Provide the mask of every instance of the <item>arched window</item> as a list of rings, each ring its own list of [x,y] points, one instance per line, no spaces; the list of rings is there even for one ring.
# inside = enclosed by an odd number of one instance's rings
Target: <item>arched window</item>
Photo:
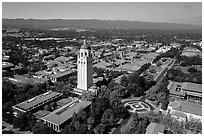
[[[87,52],[85,52],[85,56],[87,56]]]
[[[83,57],[83,53],[81,53],[81,57]]]

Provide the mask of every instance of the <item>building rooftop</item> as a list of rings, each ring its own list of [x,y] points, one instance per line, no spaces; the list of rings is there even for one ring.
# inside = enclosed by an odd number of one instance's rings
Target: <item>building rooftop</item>
[[[49,80],[45,78],[42,78],[38,79],[40,78],[29,77],[25,75],[14,75],[14,78],[8,78],[8,80],[15,84],[21,83],[34,85],[37,84],[42,84],[46,82],[47,81]]]
[[[184,51],[193,52],[200,52],[198,53],[202,52],[198,49],[193,47],[186,47],[182,50]]]
[[[26,110],[27,110],[43,102],[55,97],[60,96],[63,94],[56,92],[52,91],[48,91],[50,92],[47,92],[43,94],[39,95],[28,100],[20,103],[16,105],[13,106],[19,108],[21,109]]]
[[[54,61],[62,62],[66,62],[70,60],[70,58],[62,56],[59,57],[54,59]]]
[[[202,94],[202,84],[191,83],[189,82],[184,82],[182,86],[183,89],[196,92],[201,92]]]
[[[165,126],[161,124],[158,124],[151,122],[146,129],[146,133],[144,134],[154,134],[163,133],[165,128]]]
[[[72,99],[72,101],[63,106],[58,109],[54,111],[42,118],[42,120],[48,121],[58,125],[60,125],[72,117],[74,113],[78,113],[80,110],[85,108],[91,104],[91,102],[89,101],[82,101],[77,98],[73,98],[75,99]]]
[[[68,98],[62,99],[58,101],[57,100],[57,105],[62,106],[72,101],[72,98],[70,97]]]
[[[41,110],[36,112],[32,115],[36,116],[36,118],[40,120],[40,119],[50,113],[50,111],[45,110]]]
[[[93,67],[102,68],[104,69],[110,66],[111,64],[107,62],[103,61],[100,62],[93,65],[95,66]]]
[[[173,110],[181,111],[184,112],[197,115],[200,116],[202,116],[202,105],[196,103],[192,103],[185,101],[173,101],[175,102],[171,102],[170,101],[169,106],[171,106]]]
[[[180,91],[176,91],[176,89],[178,86],[182,86],[182,83],[178,82],[174,82],[170,81],[167,87],[170,92],[170,94],[180,95],[181,96],[185,96],[185,92],[181,89]]]
[[[74,71],[72,70],[68,70],[61,72],[59,70],[56,74],[52,74],[51,77],[56,78],[62,77],[70,74]]]
[[[81,45],[81,49],[91,49],[89,45],[87,45],[85,39],[84,42],[82,46]]]

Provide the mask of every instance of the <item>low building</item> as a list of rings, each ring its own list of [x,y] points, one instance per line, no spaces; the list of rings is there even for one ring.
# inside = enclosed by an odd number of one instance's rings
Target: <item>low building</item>
[[[180,82],[176,82],[170,81],[167,87],[169,89],[170,93],[171,96],[176,97],[182,99],[193,99],[198,101],[202,101],[202,84],[198,84],[187,82],[182,83]]]
[[[14,67],[14,64],[7,62],[2,62],[2,69],[7,70],[11,70],[9,69]]]
[[[163,134],[164,133],[165,127],[163,124],[159,124],[151,122],[147,127],[146,129],[146,133],[144,134]]]
[[[182,55],[188,57],[201,56],[202,56],[202,52],[198,49],[193,47],[185,47],[183,50]]]
[[[66,70],[64,71],[58,71],[53,73],[55,74],[50,75],[50,78],[53,83],[56,82],[61,81],[65,79],[70,76],[73,72],[73,70]]]
[[[57,100],[62,96],[62,93],[55,92],[51,91],[49,91],[45,93],[32,98],[26,101],[20,103],[13,106],[12,107],[14,111],[14,116],[18,116],[20,113],[35,112],[39,110],[45,105]]]
[[[77,113],[82,109],[83,109],[87,110],[91,103],[90,101],[84,101],[80,100],[77,98],[73,98],[72,101],[64,105],[58,109],[45,116],[46,117],[41,118],[43,122],[47,125],[49,126],[47,127],[52,127],[55,131],[60,132],[67,124],[71,122],[71,120],[70,120],[73,115],[73,114]]]
[[[40,84],[44,84],[50,79],[44,78],[39,78],[41,79],[33,77],[29,77],[28,75],[14,75],[14,78],[8,78],[8,80],[12,82],[12,83],[16,85],[26,84],[35,85],[33,86]]]
[[[170,114],[174,114],[172,115],[177,118],[178,117],[179,119],[183,118],[184,120],[184,114],[185,114],[187,118],[185,119],[190,120],[191,120],[191,118],[199,119],[202,120],[202,105],[194,103],[192,103],[184,101],[173,101],[175,102],[170,102],[168,106],[167,110]]]

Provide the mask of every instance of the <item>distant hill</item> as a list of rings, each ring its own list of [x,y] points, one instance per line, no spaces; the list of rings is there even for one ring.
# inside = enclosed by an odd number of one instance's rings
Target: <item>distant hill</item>
[[[82,28],[91,29],[148,29],[152,30],[156,29],[165,30],[175,30],[194,29],[200,29],[201,31],[201,27],[199,26],[185,24],[165,23],[145,22],[136,21],[116,20],[104,20],[88,19],[84,20],[80,19],[79,20],[67,19],[49,19],[45,20],[37,19],[9,19],[3,18],[2,21],[2,25],[5,27],[18,27],[22,28],[39,29],[44,29],[49,30],[47,29],[66,28],[74,28],[78,29]]]

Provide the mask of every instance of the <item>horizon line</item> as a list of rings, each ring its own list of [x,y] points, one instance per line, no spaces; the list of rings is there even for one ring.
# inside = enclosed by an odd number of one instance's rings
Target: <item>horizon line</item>
[[[153,23],[159,23],[174,24],[178,24],[189,25],[202,27],[202,23],[200,24],[188,24],[172,22],[156,22],[152,21],[154,22],[145,21],[131,20],[123,19],[125,20],[113,19],[105,19],[89,18],[80,18],[82,19],[76,18],[77,19],[73,18],[20,18],[22,17],[12,18],[2,17],[2,19],[15,19],[30,20],[91,20],[106,21],[125,21],[134,22],[138,22]]]

